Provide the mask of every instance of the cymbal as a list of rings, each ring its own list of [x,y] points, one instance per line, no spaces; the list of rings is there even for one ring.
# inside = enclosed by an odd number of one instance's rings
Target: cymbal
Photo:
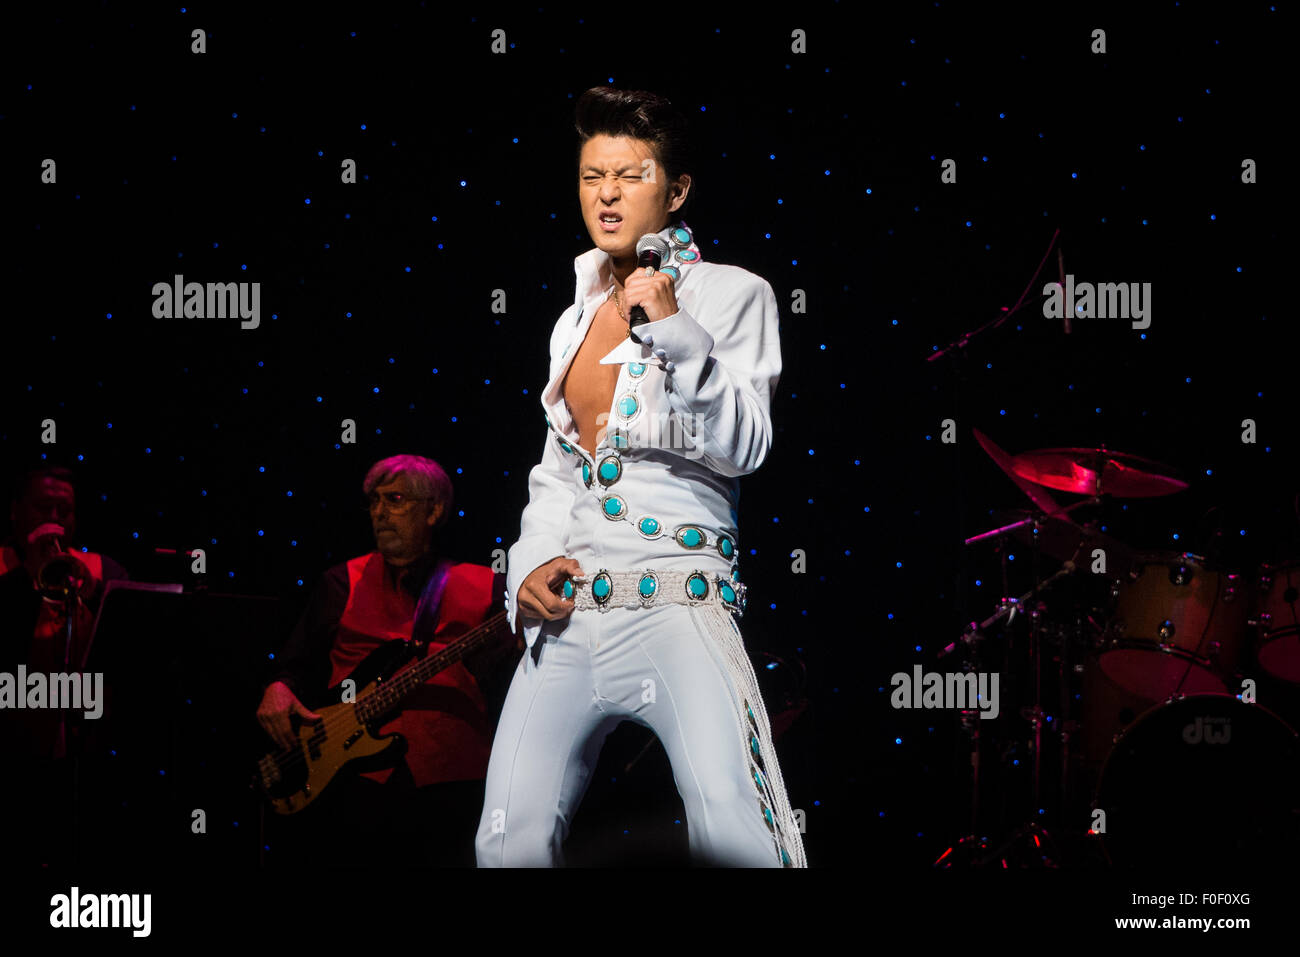
[[[1008,454],[978,429],[971,428],[976,440],[995,463],[1038,508],[1049,515],[1061,512],[1060,506],[1043,490],[1015,473],[1013,457]]]
[[[1021,478],[1049,488],[1092,496],[1108,495],[1126,498],[1155,497],[1174,493],[1189,487],[1187,482],[1175,477],[1171,468],[1160,463],[1131,454],[1103,448],[1060,448],[1036,450],[1022,453],[1012,458],[1012,469]]]

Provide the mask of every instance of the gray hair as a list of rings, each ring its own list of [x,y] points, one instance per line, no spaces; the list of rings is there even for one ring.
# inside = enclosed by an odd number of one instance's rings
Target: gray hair
[[[454,494],[452,482],[442,467],[434,460],[417,455],[403,454],[383,459],[371,466],[363,481],[363,493],[369,495],[377,486],[388,483],[402,473],[407,475],[417,495],[428,498],[432,504],[442,503],[445,507],[436,525],[441,526],[449,520]]]

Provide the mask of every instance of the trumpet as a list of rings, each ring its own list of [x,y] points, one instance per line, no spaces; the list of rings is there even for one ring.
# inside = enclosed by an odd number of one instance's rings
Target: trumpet
[[[63,550],[60,539],[56,537],[53,541],[57,552],[41,566],[38,572],[36,582],[38,591],[46,598],[57,601],[65,601],[75,594],[79,593],[84,584],[90,580],[90,573],[86,566],[70,552]]]

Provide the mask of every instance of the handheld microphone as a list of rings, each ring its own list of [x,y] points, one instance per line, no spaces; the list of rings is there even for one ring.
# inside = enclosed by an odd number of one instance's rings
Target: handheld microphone
[[[669,247],[666,241],[653,232],[642,236],[635,247],[638,258],[638,269],[649,267],[658,271],[663,258],[669,253]],[[629,336],[639,344],[639,339],[632,330],[649,321],[644,310],[639,304],[632,307],[629,313]]]

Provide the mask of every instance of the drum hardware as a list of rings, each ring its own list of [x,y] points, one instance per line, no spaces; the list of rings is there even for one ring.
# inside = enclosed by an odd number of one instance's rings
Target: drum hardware
[[[1017,541],[1035,549],[1035,587],[1019,599],[1002,599],[995,614],[971,626],[939,656],[961,645],[978,652],[982,630],[1000,621],[1010,627],[1019,611],[1029,611],[1029,645],[1022,653],[1033,670],[1033,703],[1015,708],[1029,727],[1016,735],[1033,753],[1035,809],[1041,816],[1041,774],[1045,726],[1056,732],[1061,744],[1061,800],[1073,793],[1068,774],[1080,755],[1106,775],[1086,791],[1109,799],[1133,766],[1174,761],[1159,748],[1138,748],[1145,739],[1177,740],[1190,751],[1188,773],[1219,785],[1224,779],[1253,782],[1250,761],[1225,773],[1195,763],[1201,755],[1259,753],[1265,764],[1291,753],[1290,768],[1300,771],[1294,731],[1269,711],[1261,732],[1248,723],[1253,744],[1238,745],[1232,736],[1246,705],[1233,695],[1248,635],[1263,671],[1300,685],[1300,562],[1286,563],[1287,587],[1273,587],[1282,577],[1275,566],[1261,566],[1258,581],[1249,581],[1236,570],[1192,552],[1138,553],[1077,519],[1078,509],[1119,498],[1164,496],[1189,487],[1171,469],[1154,461],[1104,448],[1045,449],[1010,457],[976,430],[976,438],[999,467],[1036,506],[1016,511],[994,528],[966,539],[966,543]],[[1049,584],[1038,580],[1036,560],[1040,554],[1069,563],[1051,578],[1055,581],[1086,564],[1090,549],[1096,544],[1106,552],[1106,574],[1091,596],[1081,591],[1072,631],[1041,604],[1023,605]],[[1291,826],[1273,830],[1288,840],[1300,837],[1300,790],[1270,780],[1271,797],[1266,809],[1280,822],[1285,809]],[[1044,711],[1041,654],[1058,638],[1062,704],[1053,727]],[[1122,842],[1131,836],[1123,801],[1113,802],[1120,810],[1121,835],[1116,845],[1113,815],[1108,831],[1095,835],[1112,864],[1136,858]],[[1263,851],[1268,841],[1243,809],[1244,833],[1234,835],[1228,819],[1216,836],[1239,850],[1246,842]],[[991,841],[969,837],[955,845],[978,864],[990,862],[1017,837],[988,853]],[[1181,792],[1152,803],[1151,809],[1176,805],[1178,796],[1195,796],[1207,783],[1197,779]],[[1044,492],[1045,487],[1089,496],[1063,508]],[[1177,842],[1167,834],[1149,859],[1168,861]],[[1091,703],[1095,681],[1105,682],[1111,690],[1099,710]],[[1195,843],[1196,821],[1190,818],[1182,843]],[[972,834],[979,834],[978,799],[972,799]],[[1071,704],[1092,709],[1079,720],[1067,714]],[[1150,729],[1191,717],[1164,734]],[[1207,699],[1219,710],[1192,714]],[[1070,652],[1071,633],[1082,650],[1083,658]],[[1017,744],[998,738],[1001,749],[1014,753]],[[1070,678],[1083,684],[1082,694],[1072,694]],[[947,854],[935,866],[951,866],[952,854]],[[1143,749],[1152,753],[1145,761],[1132,757]],[[1216,814],[1208,802],[1200,813]]]
[[[1075,567],[1072,559],[1046,579],[1036,581],[1031,589],[1019,597],[1004,597],[999,603],[997,611],[981,622],[971,622],[961,636],[939,651],[937,657],[943,658],[961,646],[978,655],[979,646],[985,638],[983,632],[997,622],[1005,619],[1009,627],[1018,611],[1028,607],[1027,618],[1029,622],[1029,659],[1033,663],[1034,679],[1034,704],[1020,712],[1030,723],[1033,734],[1031,745],[1032,800],[1036,808],[1041,801],[1042,745],[1047,718],[1042,706],[1042,636],[1043,616],[1046,606],[1042,601],[1030,601],[1059,580],[1074,573]],[[961,721],[961,728],[970,741],[972,775],[971,786],[971,824],[973,833],[979,830],[980,763],[979,759],[980,735],[978,723],[966,714]],[[1030,821],[1025,827],[1041,827],[1036,821]],[[1002,559],[1004,579],[1006,558],[1004,550]],[[1033,561],[1036,570],[1039,562]]]
[[[1033,549],[1036,591],[1078,569],[1080,562],[1104,553],[1106,572],[1119,578],[1135,572],[1136,553],[1126,545],[1087,523],[1076,523],[1071,514],[1080,508],[1102,505],[1104,495],[1168,493],[1186,486],[1178,480],[1163,481],[1170,470],[1151,461],[1106,450],[1056,450],[1011,457],[984,434],[974,429],[976,440],[999,468],[1037,507],[1015,516],[1015,520],[966,540],[966,544],[1010,537]],[[1053,716],[1045,713],[1042,664],[1044,630],[1041,606],[1031,620],[1027,655],[1032,669],[1033,703],[1020,710],[1030,729],[1032,760],[1032,809],[1041,813],[1044,763],[1043,734]],[[1063,633],[1057,662],[1059,699],[1054,727],[1061,749],[1059,785],[1063,796],[1071,792],[1072,756],[1078,749],[1077,735],[1083,725],[1070,717],[1070,677],[1083,673],[1085,663],[1071,661],[1070,636]],[[1086,655],[1085,634],[1100,642],[1107,628],[1089,612],[1076,613],[1071,636]],[[1038,556],[1045,555],[1062,561],[1062,567],[1042,585],[1037,582]],[[1063,508],[1044,489],[1044,485],[1089,496]],[[1061,452],[1095,464],[1091,473],[1076,461],[1063,470]],[[1067,471],[1072,481],[1040,481],[1055,471]],[[1112,588],[1117,598],[1121,589],[1117,581]]]
[[[1008,624],[1026,601],[1058,580],[1074,572],[1073,563],[1067,563],[1069,567],[1063,567],[1040,584],[1018,597],[1003,598],[999,603],[998,610],[984,620],[970,622],[963,634],[935,654],[937,658],[942,658],[954,652],[960,644],[974,649],[985,637],[983,632],[1006,617]]]
[[[976,867],[998,867],[1003,868],[1032,866],[1053,868],[1058,867],[1055,844],[1048,831],[1036,822],[1031,822],[1016,830],[1008,839],[993,848],[987,836],[967,835],[945,850],[933,864],[935,868],[948,870],[963,866]]]
[[[1108,813],[1095,838],[1110,863],[1201,861],[1208,840],[1210,857],[1234,863],[1250,852],[1265,856],[1300,847],[1300,738],[1277,714],[1237,698],[1247,638],[1263,673],[1300,686],[1300,561],[1260,566],[1257,581],[1222,563],[1221,552],[1136,552],[1080,517],[1090,505],[1104,510],[1114,499],[1165,496],[1190,486],[1162,463],[1103,447],[1042,449],[1010,456],[976,429],[975,439],[1034,506],[998,516],[996,527],[965,539],[967,544],[1016,542],[1033,549],[1033,588],[1020,598],[1003,598],[985,622],[973,622],[940,656],[961,648],[980,655],[985,630],[999,622],[1009,629],[1021,611],[1028,613],[1028,642],[1010,658],[1033,670],[1009,706],[1028,723],[1007,735],[962,716],[962,725],[977,746],[980,731],[1010,758],[1018,748],[1032,751],[1034,812],[1044,816],[1043,763],[1061,758],[1061,805],[1062,821],[1073,821],[1088,803]],[[970,836],[958,842],[935,863],[943,868],[964,857],[973,865],[1007,863],[1033,827],[1051,819],[1038,816],[1005,842]],[[1075,590],[1073,623],[1054,597],[1052,610],[1040,600],[1049,584],[1087,567],[1099,547],[1105,554],[1104,576],[1081,575]],[[1059,665],[1061,703],[1054,723],[1044,698],[1053,698],[1042,671],[1044,652]],[[980,834],[978,747],[971,754],[975,775],[971,835]],[[1064,567],[1045,582],[1038,573],[1039,556],[1060,560]],[[1046,488],[1087,496],[1062,508],[1047,494]],[[1044,728],[1058,734],[1060,755],[1045,750]],[[1073,765],[1088,771],[1087,787],[1070,786]],[[1004,548],[1002,595],[1010,594]]]

